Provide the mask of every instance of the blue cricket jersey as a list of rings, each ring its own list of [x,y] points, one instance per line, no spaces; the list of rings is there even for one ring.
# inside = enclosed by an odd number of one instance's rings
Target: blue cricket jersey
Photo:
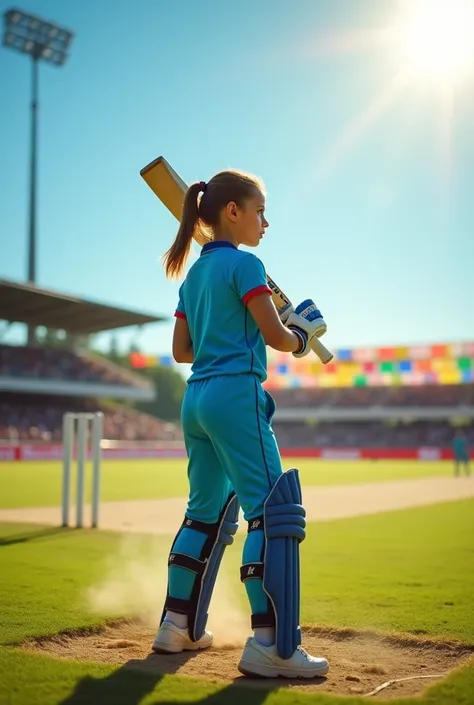
[[[175,316],[187,319],[193,345],[194,357],[190,382],[214,376],[253,373],[263,382],[267,375],[267,361],[265,341],[246,305],[253,296],[270,293],[263,263],[253,254],[241,251],[228,241],[214,241],[203,246],[200,257],[191,267],[179,291],[179,300]]]

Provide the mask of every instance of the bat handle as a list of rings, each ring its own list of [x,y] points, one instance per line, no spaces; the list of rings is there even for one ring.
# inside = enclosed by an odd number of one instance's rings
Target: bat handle
[[[333,359],[333,355],[321,342],[317,337],[313,337],[310,342],[310,347],[316,354],[319,358],[323,364],[327,364]]]

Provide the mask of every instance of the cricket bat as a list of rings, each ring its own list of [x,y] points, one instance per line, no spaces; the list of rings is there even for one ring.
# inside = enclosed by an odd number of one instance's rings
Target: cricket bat
[[[188,187],[164,157],[160,156],[142,169],[140,174],[150,188],[179,222],[181,218],[185,192]],[[293,310],[293,305],[285,294],[267,274],[267,283],[272,292],[272,299],[278,312],[288,309]],[[312,349],[325,365],[333,359],[333,355],[321,342],[318,338],[314,337],[310,343]],[[201,247],[210,240],[203,236],[195,239]]]

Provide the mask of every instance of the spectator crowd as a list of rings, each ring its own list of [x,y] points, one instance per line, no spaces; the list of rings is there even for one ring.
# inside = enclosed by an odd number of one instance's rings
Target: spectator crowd
[[[61,442],[63,414],[68,411],[104,411],[104,438],[112,440],[133,441],[171,441],[182,440],[182,433],[179,423],[166,422],[127,406],[68,396],[55,396],[47,394],[0,392],[0,441],[16,442],[23,441]],[[347,421],[311,423],[274,421],[274,429],[280,446],[349,447],[392,447],[449,446],[452,440],[453,429],[449,422],[450,411],[445,420],[419,421],[404,424],[385,421]],[[406,387],[302,388],[270,390],[279,409],[296,407],[315,408],[351,408],[384,407],[400,409],[404,407],[454,407],[457,415],[463,417],[463,406],[474,406],[474,383],[458,385],[431,385]],[[0,345],[0,377],[75,381],[121,385],[131,383],[125,371],[121,376],[120,368],[58,348],[34,348]],[[464,428],[469,441],[474,445],[474,421]]]
[[[28,441],[61,442],[63,414],[68,411],[87,412],[104,411],[104,438],[112,440],[133,441],[173,441],[182,440],[182,431],[179,423],[166,422],[132,408],[118,405],[111,406],[84,399],[35,395],[10,395],[0,401],[0,441]],[[392,423],[385,421],[320,422],[315,424],[300,422],[282,422],[275,421],[273,427],[280,446],[351,447],[391,447],[450,446],[453,434],[453,428],[448,421],[417,421],[410,423]],[[464,428],[470,442],[474,445],[474,422]]]
[[[454,433],[453,427],[447,421],[419,421],[408,424],[389,425],[383,422],[323,422],[313,426],[295,422],[274,423],[273,428],[280,447],[315,447],[319,448],[336,447],[409,448],[426,446],[433,447],[450,447]],[[463,428],[469,442],[474,446],[474,422]]]
[[[63,380],[81,382],[100,383],[120,385],[126,383],[125,377],[121,375],[119,371],[113,372],[106,366],[97,361],[86,358],[64,349],[45,347],[38,348],[0,345],[0,376],[39,379]]]
[[[104,426],[103,437],[111,440],[134,441],[167,441],[182,440],[181,425],[160,420],[152,416],[138,411],[132,408],[118,405],[110,406],[89,400],[63,397],[47,397],[40,395],[9,395],[7,400],[0,400],[0,441],[5,440],[10,442],[25,441],[60,442],[62,438],[62,421],[64,412],[91,412],[102,411],[104,415]]]
[[[314,407],[329,406],[335,408],[345,408],[381,406],[388,407],[457,407],[463,405],[474,406],[474,384],[463,384],[461,385],[438,385],[383,387],[316,388],[269,389],[279,408],[290,407]]]

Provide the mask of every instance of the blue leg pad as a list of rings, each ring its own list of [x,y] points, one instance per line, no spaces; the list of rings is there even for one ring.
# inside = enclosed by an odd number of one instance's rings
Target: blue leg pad
[[[169,585],[161,622],[168,610],[188,615],[188,630],[190,638],[194,641],[198,641],[204,633],[208,617],[208,610],[218,572],[225,548],[233,543],[234,536],[238,528],[238,521],[240,506],[236,495],[232,492],[226,503],[217,522],[212,524],[197,521],[186,517],[175,539],[169,556],[168,565],[176,566],[187,570],[195,574],[194,582],[190,598],[186,600],[169,595]],[[179,535],[185,529],[191,529],[207,535],[198,558],[174,551]]]
[[[264,505],[265,550],[263,572],[263,586],[275,613],[276,645],[279,656],[284,659],[290,658],[301,641],[301,630],[299,625],[300,609],[300,578],[299,545],[305,537],[306,513],[302,503],[302,493],[297,469],[291,469],[280,476],[273,487]]]

